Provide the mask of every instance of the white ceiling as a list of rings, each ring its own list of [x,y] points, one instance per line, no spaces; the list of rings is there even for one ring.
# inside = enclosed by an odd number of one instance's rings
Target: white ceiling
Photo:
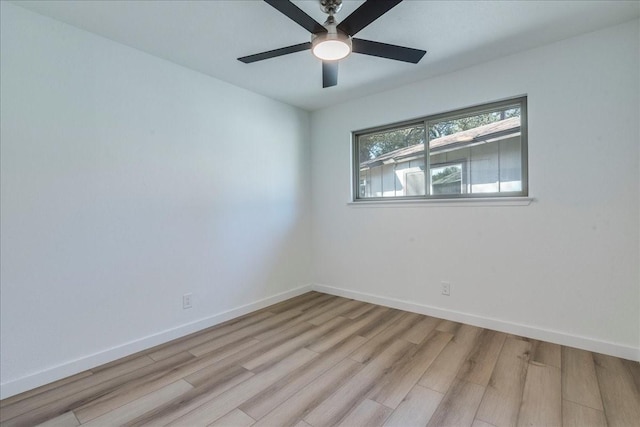
[[[640,17],[640,1],[446,1],[406,0],[358,33],[356,37],[427,50],[426,56],[416,65],[353,53],[340,63],[338,86],[324,89],[321,83],[321,63],[306,51],[250,64],[239,63],[235,58],[311,40],[308,32],[266,3],[258,0],[164,1],[60,1],[47,0],[43,1],[15,1],[18,5],[258,93],[308,110],[312,110],[490,60],[499,57]],[[297,1],[293,2],[319,22],[324,22],[326,15],[320,11],[317,0]],[[337,20],[343,19],[361,4],[363,0],[346,0]]]

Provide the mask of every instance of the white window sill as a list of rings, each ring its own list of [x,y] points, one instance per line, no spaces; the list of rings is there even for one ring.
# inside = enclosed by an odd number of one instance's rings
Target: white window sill
[[[352,207],[360,207],[373,208],[382,207],[387,208],[392,207],[442,207],[463,206],[468,207],[472,206],[476,207],[503,206],[529,206],[535,199],[532,197],[495,197],[493,198],[471,198],[449,199],[425,199],[403,200],[365,200],[351,201],[346,204]]]

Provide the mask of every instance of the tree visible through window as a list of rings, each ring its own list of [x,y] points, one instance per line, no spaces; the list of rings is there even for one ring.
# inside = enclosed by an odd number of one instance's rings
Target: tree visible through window
[[[423,144],[425,139],[424,130],[424,125],[411,126],[406,128],[366,135],[361,138],[359,146],[359,159],[374,159],[384,154],[403,148],[419,144]]]
[[[434,139],[479,127],[488,124],[514,117],[519,117],[521,114],[521,110],[519,106],[513,108],[476,115],[471,116],[458,119],[443,121],[431,124],[429,128],[429,135],[430,139]]]

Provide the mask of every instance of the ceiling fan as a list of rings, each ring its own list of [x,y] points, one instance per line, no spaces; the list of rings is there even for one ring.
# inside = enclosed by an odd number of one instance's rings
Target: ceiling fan
[[[267,3],[310,32],[311,36],[311,41],[238,58],[242,63],[250,63],[301,51],[311,49],[313,55],[322,60],[322,68],[323,88],[337,85],[338,67],[338,61],[353,52],[363,54],[412,63],[418,63],[427,51],[361,39],[352,37],[357,33],[401,2],[403,0],[368,0],[338,24],[334,16],[342,7],[342,0],[320,0],[320,9],[329,15],[324,24],[320,24],[308,15],[289,0],[263,0]]]

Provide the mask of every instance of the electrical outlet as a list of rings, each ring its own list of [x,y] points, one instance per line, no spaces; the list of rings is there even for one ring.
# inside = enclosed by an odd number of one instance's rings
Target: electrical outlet
[[[445,281],[441,282],[441,294],[446,296],[450,296],[450,283],[448,282],[443,282]]]
[[[187,309],[192,308],[192,293],[187,293],[183,295],[183,309]]]

